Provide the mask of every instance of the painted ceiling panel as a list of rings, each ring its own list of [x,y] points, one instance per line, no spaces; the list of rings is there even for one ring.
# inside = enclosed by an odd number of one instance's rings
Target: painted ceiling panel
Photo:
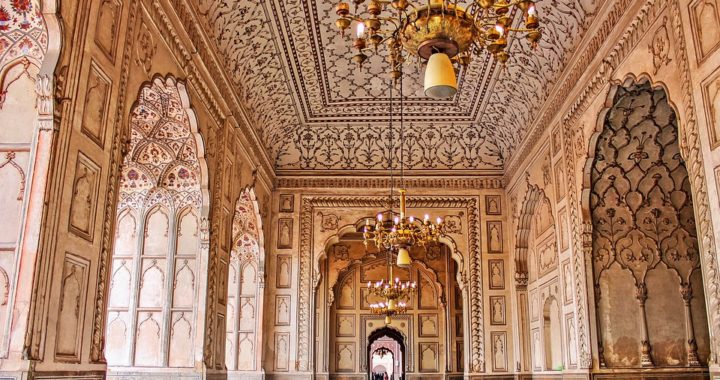
[[[393,90],[396,101],[393,140],[389,132],[389,82],[383,46],[378,55],[372,55],[360,71],[350,60],[353,53],[349,33],[342,39],[334,25],[336,0],[263,0],[221,1],[201,0],[198,6],[211,36],[235,83],[237,92],[278,170],[308,169],[323,170],[383,170],[390,152],[399,159],[397,103],[399,85]],[[406,168],[417,170],[500,170],[522,141],[527,130],[593,18],[598,0],[540,0],[537,4],[543,27],[543,39],[534,51],[525,40],[511,40],[509,50],[511,57],[504,68],[485,55],[475,58],[469,66],[458,73],[458,94],[452,99],[440,101],[424,97],[422,85],[424,67],[412,58],[405,64],[404,91],[405,153]]]

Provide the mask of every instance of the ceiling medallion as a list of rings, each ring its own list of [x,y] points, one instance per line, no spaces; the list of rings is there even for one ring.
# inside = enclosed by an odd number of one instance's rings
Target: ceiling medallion
[[[376,53],[381,44],[387,44],[391,78],[398,79],[401,75],[400,68],[408,55],[418,57],[427,64],[425,75],[425,96],[441,99],[453,97],[458,89],[453,63],[464,66],[469,64],[473,55],[479,56],[485,48],[500,63],[508,61],[507,40],[510,33],[523,33],[534,48],[541,37],[537,12],[533,0],[469,0],[466,9],[458,5],[458,0],[429,0],[425,3],[414,4],[407,0],[370,0],[362,12],[358,8],[366,0],[353,0],[355,12],[351,15],[349,3],[341,1],[336,7],[338,18],[335,23],[343,36],[346,29],[356,23],[356,37],[352,44],[358,52],[351,59],[361,67],[367,57],[366,52],[372,47]],[[518,12],[523,15],[523,24],[513,28],[513,20]]]

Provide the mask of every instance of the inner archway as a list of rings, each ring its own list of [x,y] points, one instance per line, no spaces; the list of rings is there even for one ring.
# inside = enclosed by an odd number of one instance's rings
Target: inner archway
[[[116,230],[109,298],[105,353],[110,371],[118,372],[143,371],[148,367],[182,369],[194,372],[194,359],[201,354],[204,328],[196,306],[203,297],[207,279],[201,268],[208,254],[206,241],[200,233],[201,221],[208,216],[208,181],[203,142],[198,132],[197,118],[190,106],[185,85],[171,77],[157,78],[141,88],[138,100],[130,115],[131,136],[128,153],[123,161],[116,218]]]
[[[385,380],[385,374],[387,374],[387,380],[403,380],[405,372],[404,367],[406,362],[405,351],[405,339],[401,333],[393,328],[386,326],[374,331],[369,335],[367,345],[367,361],[369,364],[368,380]]]
[[[436,374],[463,373],[465,360],[464,339],[465,320],[463,291],[457,279],[458,274],[457,263],[452,259],[450,247],[442,244],[425,248],[415,247],[411,249],[412,265],[408,268],[394,268],[393,276],[403,281],[416,281],[417,291],[408,302],[408,310],[405,314],[393,316],[391,325],[385,326],[383,315],[376,315],[371,312],[369,305],[380,300],[369,294],[367,283],[387,279],[387,257],[385,252],[379,252],[371,248],[366,250],[361,239],[351,233],[347,233],[326,249],[325,258],[319,263],[322,276],[318,286],[317,305],[327,305],[326,309],[318,311],[322,318],[328,321],[329,327],[327,334],[318,341],[318,352],[328,352],[321,357],[330,358],[329,362],[318,361],[320,366],[327,365],[330,376],[372,376],[372,352],[368,352],[371,342],[371,332],[384,327],[389,327],[403,335],[406,349],[406,356],[400,359],[400,368],[397,355],[394,374]]]

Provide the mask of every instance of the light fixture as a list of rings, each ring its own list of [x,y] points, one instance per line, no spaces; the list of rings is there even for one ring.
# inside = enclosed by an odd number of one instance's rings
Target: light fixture
[[[449,57],[444,53],[436,53],[431,55],[428,61],[425,73],[424,86],[424,92],[426,96],[437,99],[450,98],[454,96],[457,90],[457,85],[455,72]]]
[[[499,62],[504,63],[510,58],[506,50],[510,33],[522,33],[534,48],[541,37],[540,25],[534,0],[467,0],[465,9],[455,0],[419,0],[415,3],[408,0],[369,0],[363,11],[358,8],[367,0],[352,0],[355,12],[350,13],[350,3],[342,1],[336,6],[336,25],[344,36],[345,32],[354,22],[362,33],[357,33],[353,45],[358,52],[352,58],[360,67],[367,58],[365,51],[371,48],[377,53],[379,46],[386,45],[391,77],[396,80],[399,76],[399,67],[411,56],[427,62],[425,78],[425,95],[434,98],[448,98],[454,96],[457,87],[449,76],[455,77],[452,61],[462,66],[469,64],[473,56],[478,56],[486,49]],[[519,13],[524,21],[513,27],[514,20]]]
[[[385,324],[391,324],[392,320],[392,316],[406,313],[407,309],[406,301],[410,299],[414,293],[416,288],[416,283],[408,281],[402,283],[399,278],[393,276],[393,271],[391,261],[393,255],[392,250],[386,251],[387,257],[388,280],[383,279],[374,283],[368,281],[367,286],[369,294],[381,299],[381,301],[370,305],[370,309],[373,314],[385,316]]]
[[[409,215],[407,211],[406,190],[404,186],[404,136],[403,97],[403,78],[401,72],[400,79],[400,187],[399,189],[400,211],[398,215],[392,211],[394,182],[393,167],[393,154],[389,154],[390,188],[390,210],[378,214],[374,224],[370,218],[366,219],[363,231],[363,242],[367,250],[371,243],[378,248],[391,252],[397,252],[397,260],[396,265],[400,267],[408,267],[412,262],[409,251],[411,247],[416,246],[426,247],[439,243],[441,237],[446,236],[446,228],[442,218],[438,217],[436,222],[432,222],[427,214],[422,220]],[[393,119],[392,94],[392,81],[390,87],[390,146],[394,147],[393,138],[394,134],[392,124]]]

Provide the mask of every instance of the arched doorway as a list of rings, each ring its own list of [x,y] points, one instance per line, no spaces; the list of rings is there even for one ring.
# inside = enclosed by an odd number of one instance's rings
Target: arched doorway
[[[560,264],[559,256],[563,248],[556,241],[557,231],[553,208],[551,187],[532,184],[528,181],[523,202],[518,216],[515,246],[515,293],[518,307],[516,311],[519,326],[518,335],[520,340],[519,361],[521,371],[536,373],[564,368],[568,364],[563,356],[563,329],[561,321],[561,305],[571,302],[568,298],[563,299],[560,294],[568,294],[560,291]]]
[[[319,355],[318,365],[332,376],[369,376],[373,367],[367,350],[370,333],[381,327],[385,327],[384,316],[372,314],[369,305],[380,300],[367,292],[367,283],[378,281],[387,277],[386,257],[384,252],[377,252],[371,248],[366,251],[361,239],[351,231],[340,235],[337,241],[326,248],[325,256],[320,263],[321,278],[318,284],[316,297],[320,319],[327,320],[329,327],[317,342]],[[390,327],[403,334],[407,351],[402,372],[436,375],[464,372],[466,358],[465,351],[465,336],[466,321],[464,288],[458,280],[458,263],[451,257],[452,251],[447,245],[442,244],[426,249],[417,247],[411,248],[412,264],[409,268],[394,268],[394,276],[403,281],[416,281],[418,290],[408,303],[407,314],[393,316]]]
[[[247,378],[251,372],[259,372],[262,359],[262,324],[264,312],[264,289],[261,285],[264,268],[264,239],[261,218],[254,188],[246,188],[241,193],[236,203],[232,227],[232,245],[229,269],[225,361],[228,372],[228,378]],[[281,305],[277,310],[288,314],[289,305]]]
[[[388,380],[403,380],[405,375],[405,370],[406,356],[405,358],[406,346],[405,339],[399,331],[391,327],[385,326],[374,331],[369,335],[366,348],[367,352],[368,376],[368,380],[377,380],[384,379],[383,373],[388,373]],[[390,356],[392,360],[388,363],[385,357]],[[385,352],[384,355],[379,353]]]

